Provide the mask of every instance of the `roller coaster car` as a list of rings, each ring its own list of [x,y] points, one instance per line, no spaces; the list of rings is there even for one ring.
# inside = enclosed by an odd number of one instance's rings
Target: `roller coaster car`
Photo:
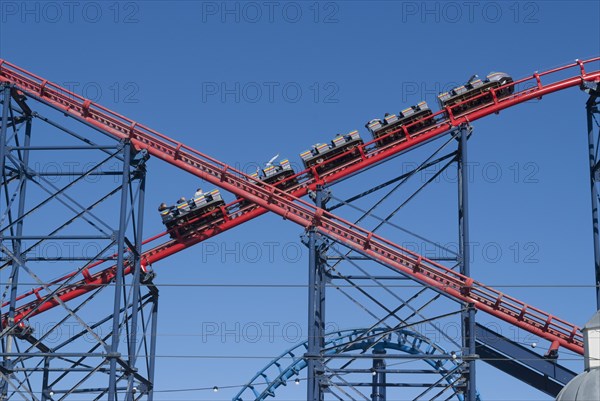
[[[492,72],[483,80],[479,79],[477,75],[472,76],[466,84],[453,89],[448,92],[442,93],[438,95],[438,100],[441,108],[450,107],[455,115],[461,114],[475,107],[485,104],[493,102],[493,97],[490,90],[504,86],[513,82],[513,79],[508,74],[500,72]],[[514,92],[514,85],[510,85],[496,92],[496,98],[506,97]],[[483,95],[471,101],[468,100],[479,95]],[[465,102],[457,106],[456,105],[462,102]]]
[[[286,189],[297,184],[299,182],[295,179],[283,181],[287,178],[295,175],[295,172],[291,166],[289,160],[286,159],[279,162],[279,164],[271,164],[251,175],[251,176],[280,189]]]
[[[194,227],[208,223],[224,216],[221,206],[225,205],[218,188],[209,192],[195,195],[192,199],[187,200],[182,197],[175,206],[166,206],[164,203],[159,209],[163,223],[170,232],[171,238],[176,238],[189,233]],[[183,224],[198,218],[193,224],[181,227]]]
[[[289,160],[287,159],[281,161],[277,164],[270,164],[273,162],[273,158],[264,169],[259,169],[254,173],[249,176],[253,178],[257,181],[262,181],[278,188],[284,190],[298,184],[297,179],[286,180],[286,178],[290,177],[296,174],[290,164]],[[243,198],[237,198],[239,207],[241,208],[251,203]]]
[[[336,136],[331,142],[331,144],[314,144],[311,149],[300,154],[305,167],[309,168],[313,166],[317,166],[316,168],[319,173],[330,170],[349,160],[357,157],[359,153],[358,146],[363,144],[363,141],[360,137],[358,131],[353,131],[348,134]],[[325,161],[333,158],[345,152],[349,152],[345,156],[338,158],[331,162],[327,163]]]
[[[402,126],[411,124],[428,116],[432,115],[432,111],[424,100],[418,104],[407,108],[401,111],[398,115],[392,114],[386,114],[384,120],[374,119],[368,122],[365,126],[371,133],[374,139],[376,140],[397,129],[399,131],[375,142],[378,147],[383,147],[406,136],[401,129]],[[435,124],[434,118],[430,118],[406,128],[409,135]]]

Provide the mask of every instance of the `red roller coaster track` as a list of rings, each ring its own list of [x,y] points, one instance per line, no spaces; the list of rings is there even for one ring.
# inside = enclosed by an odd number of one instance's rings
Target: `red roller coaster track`
[[[21,92],[119,139],[128,139],[139,149],[146,149],[150,154],[254,203],[226,214],[223,218],[182,241],[170,241],[143,253],[143,264],[148,265],[269,211],[273,212],[306,228],[314,227],[323,234],[457,300],[473,304],[477,308],[575,352],[583,354],[582,335],[578,327],[506,295],[410,251],[297,198],[319,185],[333,183],[446,133],[454,127],[473,121],[520,103],[587,82],[600,82],[600,71],[586,71],[585,67],[600,61],[599,57],[550,70],[509,84],[517,89],[521,85],[528,87],[501,98],[495,95],[499,88],[491,90],[493,101],[457,116],[450,107],[396,131],[404,134],[403,138],[383,148],[374,147],[374,141],[359,146],[359,156],[322,175],[313,168],[293,176],[301,182],[285,192],[248,176],[218,161],[164,135],[79,96],[5,61],[0,60],[0,80],[12,84]],[[44,287],[36,288],[19,297],[20,302],[33,296],[34,299],[18,307],[15,316],[17,322],[48,310],[62,302],[71,300],[113,280],[115,276],[116,266],[111,266],[93,274],[88,270],[102,263],[97,263],[81,271],[82,280],[69,284],[80,272],[60,278],[51,284],[67,284],[50,295],[40,296]],[[558,73],[571,73],[574,69],[576,73],[573,77],[543,84],[541,78]],[[408,128],[430,119],[436,122],[419,131],[409,134]],[[146,243],[154,240],[161,235],[148,239]],[[126,266],[125,274],[132,269]]]

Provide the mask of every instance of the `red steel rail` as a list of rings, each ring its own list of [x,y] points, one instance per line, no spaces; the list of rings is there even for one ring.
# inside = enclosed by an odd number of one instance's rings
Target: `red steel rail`
[[[266,212],[271,211],[306,228],[313,226],[323,234],[396,270],[455,299],[472,304],[477,308],[575,352],[583,353],[582,335],[578,327],[506,295],[412,252],[299,199],[309,188],[339,180],[382,161],[392,156],[445,133],[450,129],[534,98],[584,83],[600,81],[600,71],[586,72],[585,65],[599,61],[600,57],[584,61],[580,61],[517,81],[511,85],[517,86],[534,80],[535,86],[515,92],[509,96],[498,99],[495,88],[492,92],[493,102],[456,116],[450,107],[425,119],[435,119],[435,124],[410,136],[406,127],[399,128],[406,134],[403,139],[382,149],[372,148],[373,142],[360,146],[360,156],[325,174],[318,174],[314,168],[296,176],[312,176],[287,193],[248,176],[218,161],[166,136],[68,91],[0,59],[0,81],[10,82],[27,95],[91,125],[119,139],[129,139],[138,149],[147,149],[149,153],[241,197],[251,201],[254,205],[224,216],[222,224],[209,227],[183,242],[172,241],[144,252],[143,264],[147,265]],[[39,289],[28,292],[37,298],[18,308],[16,321],[21,320],[50,309],[61,301],[67,301],[112,281],[116,268],[112,267],[91,275],[87,269],[82,272],[84,279],[42,298]],[[542,84],[541,77],[576,68],[578,75],[547,84]]]

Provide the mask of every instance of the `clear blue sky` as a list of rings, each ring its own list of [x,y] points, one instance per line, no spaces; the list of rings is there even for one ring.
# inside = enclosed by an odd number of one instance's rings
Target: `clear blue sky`
[[[357,129],[367,138],[364,122],[425,100],[434,107],[437,93],[476,74],[504,71],[516,78],[600,54],[600,10],[598,1],[415,2],[411,1],[265,2],[177,1],[85,2],[69,5],[59,2],[1,2],[0,57],[62,85],[236,167],[248,169],[278,153],[299,165],[298,154],[313,143],[328,141],[336,134]],[[474,172],[471,187],[471,238],[474,243],[473,277],[576,324],[584,324],[594,311],[593,270],[584,103],[587,97],[576,88],[477,121],[469,150]],[[166,390],[243,384],[269,360],[252,356],[275,356],[301,337],[281,331],[284,326],[306,330],[306,289],[301,287],[237,287],[233,284],[280,284],[300,286],[307,282],[307,252],[299,243],[300,229],[274,216],[265,216],[154,265],[161,292],[158,355],[233,356],[228,359],[160,357],[157,370],[157,400],[201,400],[230,399],[237,389],[173,393]],[[451,173],[395,218],[395,223],[447,245],[456,241],[455,184]],[[150,161],[145,228],[148,237],[162,229],[154,206],[193,192],[199,180],[159,161]],[[479,363],[479,390],[486,400],[548,400],[546,396]],[[422,159],[433,146],[399,158],[332,188],[336,197],[348,196],[393,176]],[[332,288],[327,318],[335,328],[371,325],[371,320]],[[223,327],[239,332],[257,325],[263,328],[263,337],[255,342],[232,335],[221,336]],[[304,385],[281,390],[279,400],[297,400],[305,397]],[[400,244],[415,242],[398,231],[386,230],[384,234]],[[273,340],[268,337],[266,326],[277,322]],[[204,337],[208,328],[218,327],[219,335]],[[226,284],[222,287],[196,287],[188,284]],[[519,333],[519,341],[532,342],[527,333]],[[495,320],[480,313],[477,317],[488,324]],[[340,210],[342,216],[355,216],[355,212]],[[568,364],[580,370],[580,360]],[[504,326],[509,337],[517,334]]]

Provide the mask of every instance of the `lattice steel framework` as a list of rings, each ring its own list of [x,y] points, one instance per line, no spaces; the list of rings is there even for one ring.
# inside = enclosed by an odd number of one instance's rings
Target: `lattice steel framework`
[[[72,120],[60,124],[42,113],[55,113],[51,109],[35,102],[36,109],[22,93],[10,84],[4,82],[0,87],[2,110],[0,124],[0,170],[2,174],[0,198],[2,313],[0,380],[0,399],[63,400],[74,394],[81,400],[107,399],[112,401],[152,399],[158,292],[152,284],[152,273],[140,265],[147,152],[136,150],[127,139],[119,141],[99,133],[93,128]],[[29,324],[28,316],[36,313],[37,308],[22,314],[16,308],[18,300],[26,297],[47,298],[39,307],[49,304],[57,305],[44,323]],[[90,271],[106,263],[117,263],[115,285],[94,287]],[[71,283],[84,278],[88,292],[76,302],[68,304],[55,295]]]
[[[388,389],[413,388],[415,399],[451,399],[471,401],[479,400],[475,379],[475,309],[467,303],[460,304],[460,309],[443,315],[432,314],[424,309],[436,302],[440,295],[424,287],[407,296],[408,290],[388,290],[386,286],[407,279],[399,275],[375,275],[372,267],[360,266],[366,258],[348,249],[344,252],[332,245],[336,241],[309,228],[303,240],[309,249],[308,337],[304,358],[306,365],[307,401],[321,401],[328,399],[349,399],[383,401],[387,399]],[[361,217],[354,223],[360,223],[367,218],[374,218],[380,221],[372,231],[392,226],[399,236],[409,234],[438,247],[450,256],[437,259],[453,262],[462,275],[470,275],[470,264],[468,216],[467,140],[473,131],[471,126],[463,125],[452,132],[452,137],[440,146],[415,169],[345,200],[334,197],[331,188],[316,187],[309,195],[318,208],[326,209],[326,202],[332,198],[338,201],[330,210],[347,207],[360,211]],[[405,229],[392,221],[393,217],[422,191],[453,165],[456,165],[458,189],[458,253],[453,252],[438,245],[433,241]],[[418,368],[419,363],[431,363],[431,352],[440,346],[409,352],[404,363],[416,363],[412,369],[399,369],[395,365],[398,355],[386,353],[389,335],[398,331],[413,329],[427,323],[450,317],[458,318],[461,329],[460,338],[452,339],[434,324],[429,325],[453,350],[444,353],[443,358],[451,359],[454,364],[451,370],[441,370],[442,378],[431,379],[431,371]],[[354,333],[352,340],[343,347],[325,346],[332,341],[326,338],[325,304],[327,288],[335,288],[375,319],[372,328]],[[390,197],[405,188],[407,182],[431,167],[437,172],[411,193],[403,193],[405,200],[384,218],[378,217],[375,210],[385,202],[395,202]],[[390,185],[394,185],[365,211],[353,204],[359,200]],[[389,293],[395,303],[386,303],[381,295],[370,289],[371,285]],[[348,273],[341,262],[351,264],[360,275]],[[355,295],[342,289],[337,282],[341,282],[355,290]],[[272,392],[254,390],[259,400]],[[455,151],[446,151],[453,141],[458,145]],[[384,326],[375,336],[372,330]],[[360,348],[360,354],[346,352]],[[369,301],[375,301],[372,307],[366,306]],[[359,301],[357,297],[364,297],[366,301]]]
[[[559,346],[583,354],[580,328],[469,278],[468,192],[465,167],[469,123],[523,102],[574,86],[597,84],[600,72],[584,69],[600,60],[596,58],[564,66],[511,83],[511,94],[500,96],[503,89],[491,89],[491,99],[465,112],[458,103],[399,129],[393,143],[381,148],[372,141],[358,146],[352,159],[323,174],[312,168],[296,174],[297,184],[284,191],[257,180],[179,142],[109,110],[0,59],[2,115],[0,157],[3,172],[0,217],[2,248],[2,381],[1,397],[46,400],[65,399],[75,393],[87,399],[152,399],[157,301],[149,264],[265,213],[271,211],[306,229],[310,251],[309,290],[309,338],[305,357],[308,367],[308,400],[323,400],[325,392],[338,399],[348,399],[346,388],[370,388],[370,397],[357,390],[358,399],[384,400],[393,381],[388,380],[392,357],[374,340],[357,355],[326,355],[324,327],[326,283],[342,280],[379,308],[376,314],[366,309],[375,321],[372,328],[383,327],[393,333],[448,316],[460,319],[461,339],[445,338],[459,350],[446,357],[459,360],[460,379],[453,382],[450,396],[475,401],[475,372],[474,307],[550,341],[555,351]],[[433,161],[433,156],[422,165],[459,163],[459,250],[451,268],[392,242],[368,230],[331,214],[338,204],[325,211],[326,187],[449,133],[460,143],[457,151]],[[198,226],[187,238],[171,241],[141,253],[142,218],[144,207],[145,163],[148,153],[245,199],[223,208],[223,217],[207,226]],[[30,109],[24,94],[77,120],[76,128],[61,125]],[[386,290],[386,280],[397,280],[402,275],[423,286],[405,298]],[[444,295],[460,308],[427,318],[423,311]],[[376,283],[395,304],[391,307],[356,284],[364,279]],[[369,360],[370,381],[349,382],[344,374],[365,374],[364,366],[350,368],[350,362]],[[365,259],[365,263],[378,263],[395,272],[390,276],[376,276],[355,262]],[[31,327],[27,318],[43,311],[53,324],[48,327]],[[342,272],[331,260],[345,260],[359,275]],[[44,167],[57,160],[67,161],[70,168],[51,171]],[[32,146],[32,122],[53,133],[40,132]],[[577,74],[547,83],[541,81],[572,70]],[[596,199],[596,164],[592,163],[593,203]],[[316,207],[296,198],[312,192]],[[48,244],[59,247],[57,255],[39,251]],[[406,176],[381,185],[379,189],[404,180]],[[423,385],[425,394],[437,385],[431,383]],[[72,326],[77,328],[65,335],[59,330]],[[92,256],[81,251],[95,244]],[[388,226],[394,212],[380,222]],[[409,355],[413,359],[429,359],[424,355]],[[361,212],[371,216],[378,202],[370,210]],[[409,130],[426,121],[425,128]],[[84,262],[73,271],[71,264]]]

